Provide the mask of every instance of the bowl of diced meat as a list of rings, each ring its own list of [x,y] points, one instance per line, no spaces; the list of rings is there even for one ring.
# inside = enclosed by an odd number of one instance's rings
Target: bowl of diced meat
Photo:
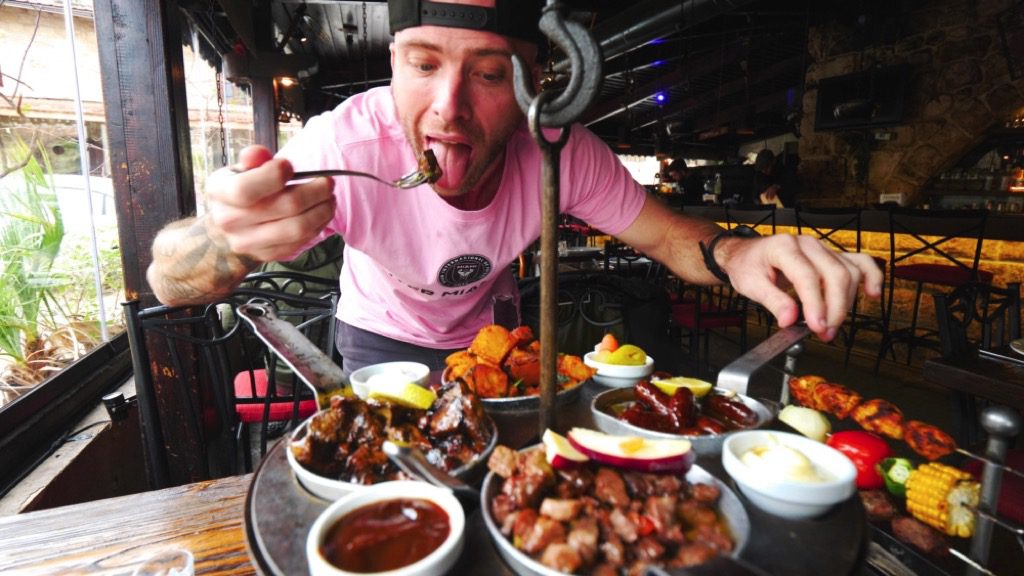
[[[460,478],[471,480],[482,476],[487,458],[497,443],[497,429],[493,421],[484,411],[479,399],[460,382],[451,382],[437,388],[437,398],[428,409],[422,410],[380,400],[337,395],[331,398],[329,406],[315,414],[298,426],[291,435],[286,453],[291,468],[302,486],[314,495],[327,500],[334,500],[364,486],[380,482],[410,479],[388,459],[381,447],[385,440],[407,443],[420,449],[431,464]]]
[[[691,466],[686,473],[646,473],[587,461],[572,469],[554,469],[548,461],[542,446],[530,447],[518,452],[499,444],[488,461],[489,472],[482,487],[482,504],[484,521],[501,554],[517,573],[549,576],[559,574],[630,574],[648,564],[671,568],[696,565],[720,556],[736,557],[749,537],[749,519],[737,496],[726,485],[698,466]]]

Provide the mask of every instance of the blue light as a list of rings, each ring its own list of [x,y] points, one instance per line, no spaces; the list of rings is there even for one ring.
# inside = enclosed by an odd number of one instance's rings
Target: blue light
[[[659,93],[656,93],[654,99],[655,97],[656,102],[661,103],[663,103],[666,99],[666,95],[662,92],[657,92]]]
[[[651,63],[651,67],[658,67],[663,65],[665,61],[661,60],[656,60]]]

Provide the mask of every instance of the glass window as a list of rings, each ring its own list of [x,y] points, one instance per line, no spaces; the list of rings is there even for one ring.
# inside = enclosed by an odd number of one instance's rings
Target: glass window
[[[73,58],[62,5],[38,2],[0,3],[0,121],[0,317],[0,417],[6,405],[29,392],[124,329],[119,304],[123,286],[114,202],[105,142],[105,122],[98,54],[90,1],[75,1],[75,49]],[[81,115],[76,104],[77,93],[81,100]],[[79,87],[75,91],[76,62]]]

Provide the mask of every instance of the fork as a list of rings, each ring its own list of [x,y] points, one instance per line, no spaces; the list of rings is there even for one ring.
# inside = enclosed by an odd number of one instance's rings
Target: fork
[[[366,177],[396,188],[405,189],[416,187],[423,184],[436,182],[442,175],[432,150],[427,149],[419,162],[417,169],[397,179],[389,181],[369,173],[345,169],[330,169],[295,172],[289,183],[305,179],[324,176],[351,176]]]

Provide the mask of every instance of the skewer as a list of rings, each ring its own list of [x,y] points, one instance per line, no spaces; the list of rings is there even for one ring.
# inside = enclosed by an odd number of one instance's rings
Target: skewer
[[[953,548],[949,548],[948,550],[950,554],[964,562],[974,569],[978,571],[978,572],[987,576],[999,576],[976,562],[968,556]]]
[[[985,463],[994,466],[1019,477],[1024,478],[1024,472],[1020,471],[1016,469],[1001,463],[971,452],[961,448],[956,448],[956,452],[968,457]]]
[[[996,515],[977,508],[973,508],[968,506],[975,514],[986,519],[990,520],[1001,527],[1020,536],[1024,536],[1024,527],[1021,526],[1003,519]]]

